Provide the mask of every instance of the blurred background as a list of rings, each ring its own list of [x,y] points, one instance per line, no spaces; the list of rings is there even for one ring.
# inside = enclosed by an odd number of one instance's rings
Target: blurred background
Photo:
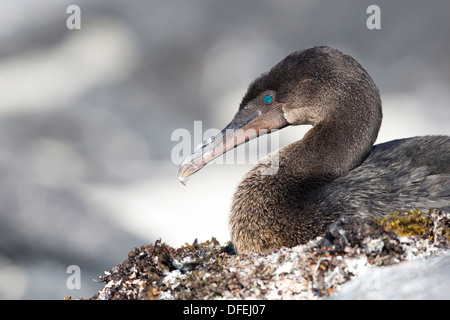
[[[234,188],[251,165],[211,165],[199,172],[184,186],[176,179],[177,164],[170,159],[172,150],[179,142],[172,139],[173,131],[182,127],[192,133],[195,120],[202,120],[203,130],[223,128],[235,113],[249,83],[291,52],[316,45],[333,46],[355,57],[372,76],[380,89],[383,101],[384,117],[378,142],[424,134],[450,134],[450,62],[450,3],[446,1],[375,1],[381,10],[381,30],[369,30],[366,26],[368,1],[283,0],[271,1],[172,0],[168,1],[70,0],[2,0],[0,7],[0,299],[62,299],[67,296],[89,298],[105,285],[94,281],[106,270],[123,261],[131,248],[152,243],[159,238],[173,246],[216,238],[222,243],[229,241],[227,219]],[[68,5],[78,5],[81,10],[81,30],[69,30],[66,25]],[[68,265],[78,265],[81,271],[81,289],[69,290],[66,285]],[[280,133],[282,146],[301,137],[308,128],[288,128]]]

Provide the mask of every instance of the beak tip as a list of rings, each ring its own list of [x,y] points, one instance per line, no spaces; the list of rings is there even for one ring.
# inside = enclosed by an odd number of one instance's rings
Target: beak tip
[[[180,164],[180,165],[177,171],[178,178],[181,183],[185,186],[188,179],[189,178],[185,177],[185,169],[183,165],[184,164]]]
[[[187,183],[188,178],[180,177],[181,176],[178,177],[181,183],[185,186],[186,186],[186,181]]]

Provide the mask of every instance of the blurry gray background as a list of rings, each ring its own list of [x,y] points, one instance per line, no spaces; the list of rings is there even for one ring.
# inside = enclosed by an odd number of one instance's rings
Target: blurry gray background
[[[158,237],[174,246],[215,237],[224,243],[228,240],[227,218],[232,194],[249,165],[211,165],[194,175],[186,186],[181,185],[176,176],[177,164],[171,161],[171,150],[179,141],[171,141],[171,134],[177,127],[193,131],[194,120],[203,120],[203,129],[224,127],[235,113],[249,82],[293,51],[316,45],[330,45],[352,55],[366,68],[380,88],[383,100],[384,118],[378,142],[424,134],[449,134],[450,66],[450,3],[446,1],[333,1],[303,0],[266,1],[208,0],[129,1],[109,0],[70,1],[54,0],[1,0],[0,9],[0,299],[61,299],[67,296],[88,298],[104,285],[91,281],[125,259],[130,248],[154,242]],[[366,28],[367,8],[372,3],[381,7],[381,30],[370,30]],[[81,7],[81,30],[67,30],[67,7],[73,3]],[[68,265],[78,265],[81,270],[81,290],[69,290],[66,285]],[[280,133],[283,145],[300,138],[308,128],[289,128]]]

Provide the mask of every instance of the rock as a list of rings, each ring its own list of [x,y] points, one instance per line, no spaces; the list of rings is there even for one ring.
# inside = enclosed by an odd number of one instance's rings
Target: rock
[[[382,268],[377,268],[371,271],[357,279],[350,281],[343,285],[340,291],[331,298],[336,299],[415,299],[420,300],[429,299],[446,300],[450,299],[450,253],[445,255],[424,260],[409,261],[400,264]]]

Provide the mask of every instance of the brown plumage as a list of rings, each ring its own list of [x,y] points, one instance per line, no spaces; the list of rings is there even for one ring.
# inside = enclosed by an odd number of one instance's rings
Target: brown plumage
[[[381,102],[377,87],[363,67],[351,57],[337,50],[327,47],[315,47],[292,53],[266,73],[257,78],[250,86],[240,105],[239,110],[229,125],[212,141],[183,161],[179,170],[179,177],[185,178],[202,168],[207,163],[228,150],[259,135],[262,129],[269,130],[280,129],[288,125],[312,124],[313,126],[302,139],[283,148],[263,159],[245,175],[234,196],[230,217],[231,239],[238,253],[266,251],[284,246],[291,247],[308,241],[324,233],[328,225],[342,214],[379,215],[387,214],[394,203],[397,209],[407,209],[414,207],[450,209],[450,137],[422,137],[393,141],[373,148],[382,119]]]

